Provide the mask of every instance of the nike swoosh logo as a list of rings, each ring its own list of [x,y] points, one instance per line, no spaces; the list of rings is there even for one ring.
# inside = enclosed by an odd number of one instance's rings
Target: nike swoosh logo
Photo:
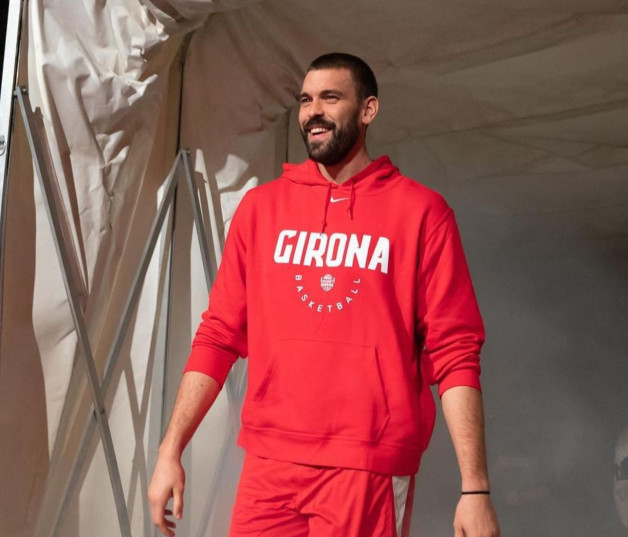
[[[348,197],[342,198],[334,198],[333,195],[330,199],[330,202],[333,203],[334,203],[342,201],[349,200],[349,198]]]

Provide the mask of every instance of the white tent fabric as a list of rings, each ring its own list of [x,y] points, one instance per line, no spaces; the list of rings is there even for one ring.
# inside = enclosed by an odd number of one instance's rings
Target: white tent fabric
[[[374,67],[381,87],[381,112],[369,134],[371,156],[388,153],[404,173],[444,193],[457,213],[488,329],[484,371],[492,468],[504,535],[622,535],[626,533],[613,505],[611,481],[615,440],[628,421],[619,378],[626,378],[625,334],[618,319],[625,314],[628,205],[628,7],[614,0],[445,2],[400,0],[394,3],[309,1],[112,1],[104,3],[30,0],[28,10],[28,76],[22,71],[34,107],[39,109],[76,253],[76,271],[83,283],[82,297],[96,360],[101,368],[160,196],[160,188],[178,147],[191,148],[198,184],[205,187],[204,213],[213,205],[220,221],[212,230],[218,244],[244,191],[279,174],[281,162],[305,157],[295,120],[295,97],[307,63],[319,54],[337,49],[360,55]],[[33,184],[21,127],[17,125],[12,153],[0,367],[0,421],[4,435],[0,460],[0,534],[49,536],[90,405],[71,319],[38,187]],[[151,535],[145,493],[160,434],[162,408],[167,419],[199,314],[206,307],[207,294],[186,197],[177,196],[172,322],[165,363],[162,346],[169,233],[155,256],[108,401],[113,436],[134,535]],[[188,485],[181,535],[226,535],[241,453],[234,445],[239,401],[222,393],[186,454]],[[447,535],[458,484],[454,463],[441,427],[420,476],[412,535]],[[58,535],[118,535],[114,505],[101,449],[95,443]],[[245,380],[245,369],[234,371],[236,388]],[[539,512],[544,528],[535,527],[530,513]],[[569,510],[569,519],[551,513]]]

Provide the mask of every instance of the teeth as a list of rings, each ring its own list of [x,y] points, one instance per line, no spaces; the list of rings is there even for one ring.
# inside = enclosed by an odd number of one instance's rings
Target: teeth
[[[314,128],[309,131],[313,134],[320,134],[328,131],[328,129],[320,128]]]

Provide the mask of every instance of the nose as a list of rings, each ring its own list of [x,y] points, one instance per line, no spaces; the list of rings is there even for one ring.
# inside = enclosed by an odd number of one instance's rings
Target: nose
[[[320,100],[318,99],[313,99],[309,107],[308,106],[308,111],[309,117],[312,117],[321,116],[323,113],[322,105]]]

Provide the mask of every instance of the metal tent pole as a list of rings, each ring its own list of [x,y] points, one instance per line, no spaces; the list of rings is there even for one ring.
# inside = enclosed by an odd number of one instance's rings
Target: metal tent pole
[[[0,92],[0,327],[2,323],[3,315],[4,257],[9,186],[8,172],[10,149],[10,140],[13,126],[14,108],[13,91],[15,87],[17,77],[23,13],[26,0],[10,0],[7,21],[2,78],[2,86]]]
[[[25,0],[10,0],[7,22],[2,77],[2,86],[0,94],[0,198],[3,197],[9,159],[10,137],[12,129],[14,107],[13,92],[16,85],[18,66],[20,41]]]
[[[178,180],[181,164],[182,150],[176,158],[166,180],[164,194],[150,230],[147,242],[143,250],[140,263],[133,278],[130,294],[127,298],[106,360],[102,385],[103,395],[107,395],[131,321],[140,298],[142,287],[167,214],[171,206]],[[96,423],[89,417],[83,430],[80,446],[70,474],[70,478],[63,493],[63,500],[60,504],[55,519],[55,524],[50,526],[51,531],[49,535],[53,537],[57,536],[66,511],[71,501],[73,493],[77,484],[89,450],[89,446],[96,429]],[[67,399],[64,406],[69,405]]]
[[[182,157],[184,166],[185,178],[187,184],[190,197],[195,225],[200,248],[207,288],[209,290],[215,277],[210,264],[211,254],[210,256],[208,236],[204,227],[200,203],[198,196],[198,192],[192,171],[191,158],[188,150]],[[233,374],[226,378],[225,386],[230,408],[233,414],[238,401]],[[217,259],[220,253],[220,245],[215,245],[215,254]],[[238,418],[238,415],[232,415],[232,420]]]
[[[194,182],[189,151],[181,150],[177,156],[166,180],[165,192],[154,220],[137,270],[131,288],[131,292],[125,304],[121,318],[116,330],[112,346],[107,357],[102,388],[103,396],[107,395],[126,335],[132,317],[140,297],[142,287],[150,262],[167,214],[173,203],[174,195],[182,170],[184,173],[193,208],[194,220],[200,247],[206,282],[209,290],[214,277],[210,262],[211,256],[206,232],[202,217],[197,189]],[[50,537],[57,537],[62,525],[63,519],[77,484],[89,450],[89,446],[96,429],[96,423],[90,418],[85,425],[78,453],[71,470],[70,478],[63,492],[63,499],[56,514],[55,523],[50,526]],[[227,379],[226,386],[228,397],[231,403],[238,400],[233,379]]]
[[[212,270],[209,262],[211,258],[209,250],[209,244],[206,231],[203,224],[202,215],[200,204],[198,197],[198,192],[193,178],[190,152],[186,151],[182,158],[184,167],[185,176],[192,207],[194,220],[200,248],[207,288],[209,291],[215,274],[212,274]]]
[[[18,87],[17,98],[22,114],[37,176],[44,196],[46,208],[52,230],[63,279],[76,331],[91,394],[95,417],[98,425],[112,488],[122,537],[131,537],[130,524],[112,439],[104,403],[103,393],[94,361],[86,324],[80,304],[77,286],[70,265],[70,258],[59,221],[59,213],[53,191],[53,185],[50,172],[45,165],[46,161],[44,149],[37,133],[35,121],[26,87]]]
[[[168,262],[166,283],[164,292],[165,296],[165,311],[162,359],[160,361],[162,367],[159,369],[156,363],[153,370],[151,386],[151,393],[159,395],[159,408],[154,413],[149,428],[150,434],[148,444],[147,470],[156,466],[159,454],[159,446],[162,439],[166,421],[164,402],[166,398],[168,354],[170,348],[171,332],[173,287],[177,246],[175,236],[177,198],[181,191],[177,188],[172,203],[172,213],[171,217],[172,227],[171,238],[168,251]],[[152,529],[145,537],[151,536],[156,537],[162,535],[158,528],[153,525],[149,508],[143,515]]]
[[[186,153],[183,158],[185,173],[185,177],[192,203],[192,208],[198,236],[208,290],[215,277],[210,266],[209,242],[203,226],[202,216],[197,189],[193,176],[189,153]],[[208,487],[209,493],[205,501],[202,511],[202,517],[198,532],[199,537],[204,534],[207,525],[212,514],[218,493],[218,486],[223,477],[225,467],[222,463],[226,456],[229,446],[233,445],[239,429],[234,426],[229,429],[221,447],[218,458],[217,468]],[[232,425],[239,422],[239,401],[241,389],[238,389],[237,379],[234,371],[227,377],[225,385]],[[215,254],[218,258],[220,251],[220,245],[215,245]]]

